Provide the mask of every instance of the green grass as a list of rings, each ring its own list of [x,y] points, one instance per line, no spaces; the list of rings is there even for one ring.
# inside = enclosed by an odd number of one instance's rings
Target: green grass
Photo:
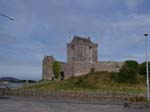
[[[112,73],[104,72],[94,72],[96,73],[92,73],[85,75],[81,76],[67,79],[62,81],[48,81],[44,82],[29,86],[20,89],[35,89],[42,90],[59,91],[72,91],[81,92],[85,91],[92,92],[99,92],[116,93],[132,93],[130,94],[137,93],[145,93],[146,91],[145,81],[144,77],[140,76],[139,75],[138,80],[136,84],[120,83],[114,82],[112,78]],[[114,73],[113,75],[115,75]]]

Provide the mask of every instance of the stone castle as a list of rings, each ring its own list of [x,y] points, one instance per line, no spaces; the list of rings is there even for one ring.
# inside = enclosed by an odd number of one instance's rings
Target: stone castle
[[[61,66],[61,69],[60,76],[64,79],[75,76],[79,76],[91,72],[92,68],[95,71],[103,71],[114,72],[118,72],[123,63],[123,62],[105,61],[98,61],[98,45],[97,43],[93,43],[89,37],[87,38],[76,36],[74,36],[71,42],[67,43],[67,62],[59,62]],[[53,56],[45,56],[43,60],[42,70],[42,74],[43,80],[52,80],[54,76],[52,67],[53,61],[56,61]]]

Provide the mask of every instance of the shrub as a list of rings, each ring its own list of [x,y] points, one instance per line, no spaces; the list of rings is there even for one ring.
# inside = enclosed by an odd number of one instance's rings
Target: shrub
[[[144,75],[146,78],[146,62],[144,62],[140,64],[139,67],[139,71],[140,75]],[[148,62],[149,66],[149,71],[150,69],[150,62]],[[150,71],[149,74],[150,76]]]
[[[119,82],[122,82],[135,83],[137,78],[137,74],[139,73],[139,69],[138,64],[136,61],[128,60],[129,61],[125,61],[124,65],[122,67],[119,71],[117,78],[118,83]]]
[[[61,66],[59,62],[55,61],[54,61],[52,66],[54,75],[56,79],[59,79],[60,78],[60,74]]]
[[[131,68],[137,71],[136,72],[137,74],[139,71],[139,66],[137,62],[133,60],[128,60],[126,61],[125,62],[125,66],[129,68]]]
[[[109,76],[112,81],[117,82],[118,78],[118,73],[116,72],[112,72],[112,74],[111,72]]]

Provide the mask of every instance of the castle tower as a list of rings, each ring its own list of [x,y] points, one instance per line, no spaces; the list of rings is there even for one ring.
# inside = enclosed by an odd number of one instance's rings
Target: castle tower
[[[52,67],[53,61],[54,61],[56,60],[52,57],[54,56],[45,56],[43,60],[43,61],[42,65],[43,63],[42,67],[43,71],[42,69],[43,74],[42,72],[43,76],[42,74],[43,78],[41,79],[46,80],[51,80],[54,75],[53,72]]]
[[[97,43],[93,43],[89,37],[87,38],[80,37],[78,36],[74,36],[73,40],[69,43],[67,45],[67,61],[70,62],[91,62],[89,63],[97,62],[98,60],[98,45]]]

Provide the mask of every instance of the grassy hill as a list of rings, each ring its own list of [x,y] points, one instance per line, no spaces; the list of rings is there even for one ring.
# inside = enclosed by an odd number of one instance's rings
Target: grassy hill
[[[49,81],[43,82],[33,85],[22,88],[23,89],[39,89],[43,91],[43,90],[60,91],[76,91],[83,92],[81,91],[96,92],[101,92],[118,93],[145,93],[146,91],[145,78],[141,76],[138,76],[138,80],[136,84],[120,83],[114,82],[112,78],[112,75],[116,75],[111,73],[105,72],[96,72],[94,73],[90,73],[86,75],[81,76],[67,79],[68,80],[58,81]]]

